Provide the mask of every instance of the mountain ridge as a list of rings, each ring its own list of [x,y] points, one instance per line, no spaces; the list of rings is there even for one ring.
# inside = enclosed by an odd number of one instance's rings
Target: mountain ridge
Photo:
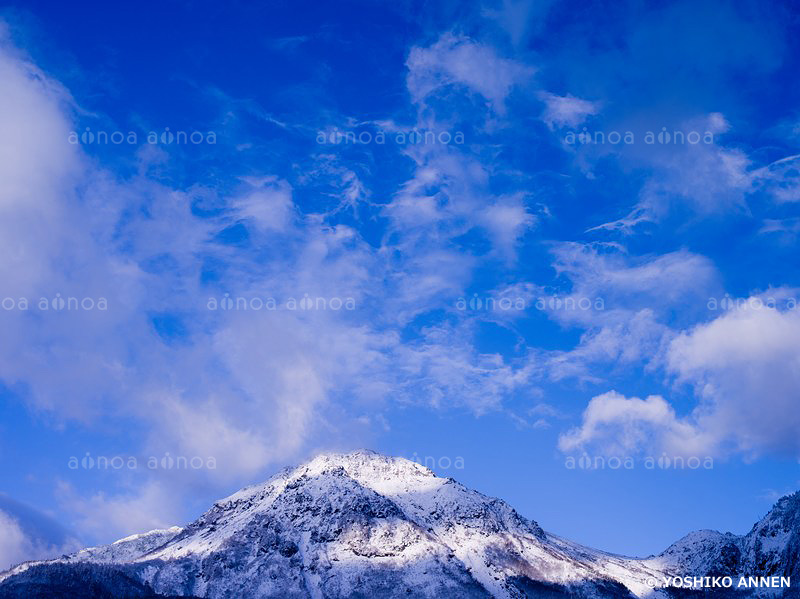
[[[676,576],[733,575],[748,568],[766,574],[797,574],[800,493],[785,497],[744,536],[708,531],[691,532],[655,557],[630,558],[589,548],[549,533],[499,499],[488,497],[408,460],[361,450],[344,454],[323,454],[294,468],[286,468],[261,484],[250,485],[220,500],[190,525],[134,535],[103,547],[87,548],[65,558],[20,565],[0,575],[0,598],[18,596],[4,593],[14,581],[37,580],[37,572],[88,564],[113,568],[157,596],[222,597],[496,597],[506,599],[522,597],[678,597],[678,589],[659,589],[661,579]]]

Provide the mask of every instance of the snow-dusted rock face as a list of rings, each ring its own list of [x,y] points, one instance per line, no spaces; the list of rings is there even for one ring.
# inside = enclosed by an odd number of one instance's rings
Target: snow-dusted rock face
[[[723,575],[732,575],[738,571],[741,552],[741,537],[728,533],[724,534],[713,530],[702,530],[690,533],[666,549],[662,554],[650,561],[669,573],[677,575],[716,575],[717,571],[724,573]]]
[[[769,513],[755,525],[751,531],[742,540],[742,565],[744,569],[762,571],[767,575],[776,575],[791,576],[800,582],[800,492],[780,499]]]
[[[70,556],[66,560],[102,563],[126,563],[163,545],[172,539],[184,529],[175,526],[167,529],[154,530],[146,533],[136,534],[119,540],[106,546],[86,548]]]
[[[786,576],[800,583],[800,492],[781,498],[766,516],[754,525],[750,532],[742,536],[708,530],[693,532],[671,546],[660,555],[647,561],[655,567],[676,575],[717,576]]]
[[[269,598],[497,597],[505,599],[527,597],[667,597],[669,592],[653,588],[652,581],[668,575],[705,575],[720,568],[726,575],[747,566],[770,574],[785,566],[788,551],[796,563],[797,499],[784,500],[745,537],[703,531],[690,534],[658,556],[642,560],[616,556],[584,547],[544,532],[535,522],[525,519],[503,502],[477,493],[414,462],[363,451],[348,454],[324,455],[294,469],[285,470],[263,484],[248,487],[220,501],[189,526],[132,536],[105,547],[87,549],[62,559],[20,566],[0,576],[0,598],[23,596],[8,591],[51,574],[53,569],[76,568],[96,564],[107,579],[110,566],[131,589],[138,584],[150,596]]]
[[[24,562],[0,574],[0,583],[8,578],[40,565],[53,564],[67,564],[84,562],[98,564],[126,564],[162,545],[177,535],[182,529],[176,526],[166,529],[161,529],[129,536],[106,546],[85,548],[73,554],[56,559],[47,560],[39,562]]]

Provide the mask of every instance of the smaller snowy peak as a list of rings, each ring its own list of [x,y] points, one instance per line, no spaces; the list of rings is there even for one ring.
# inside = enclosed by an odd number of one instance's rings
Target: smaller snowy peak
[[[700,530],[689,533],[650,561],[660,563],[666,570],[685,572],[693,575],[704,576],[721,564],[725,568],[729,568],[728,573],[737,570],[740,558],[742,537],[728,533],[722,533],[712,530]]]
[[[14,575],[24,572],[33,566],[44,564],[77,563],[87,562],[105,564],[122,564],[134,561],[143,555],[151,552],[164,545],[181,533],[183,528],[176,526],[165,529],[158,529],[143,533],[135,534],[116,541],[109,545],[85,548],[72,554],[50,560],[34,561],[25,562],[5,572],[0,573],[0,582]]]
[[[89,561],[99,563],[123,563],[132,561],[154,550],[170,541],[183,531],[182,527],[174,526],[166,529],[157,529],[145,533],[135,534],[116,541],[110,545],[87,548],[65,558],[65,561]]]
[[[754,525],[750,532],[745,535],[737,535],[708,530],[692,532],[669,547],[661,554],[649,561],[662,564],[667,570],[702,576],[737,572],[745,575],[752,572],[765,572],[771,575],[800,573],[800,492],[782,497],[765,516]]]
[[[723,533],[713,530],[706,529],[691,532],[686,535],[668,547],[661,555],[678,555],[689,552],[694,551],[709,549],[727,541],[739,539],[739,537],[730,533]]]
[[[182,528],[178,526],[174,526],[164,529],[156,529],[143,533],[134,534],[115,541],[111,544],[117,546],[148,542],[161,537],[166,537],[168,538],[181,532]]]

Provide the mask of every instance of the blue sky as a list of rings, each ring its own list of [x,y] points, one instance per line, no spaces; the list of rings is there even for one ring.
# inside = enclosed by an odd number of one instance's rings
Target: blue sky
[[[702,527],[742,533],[782,494],[800,488],[800,325],[798,256],[800,149],[798,13],[791,3],[723,2],[504,2],[181,3],[127,6],[26,1],[0,10],[0,320],[0,490],[1,564],[193,519],[215,499],[323,450],[373,449],[434,464],[437,472],[507,501],[550,531],[599,548],[631,555],[655,554],[688,531]],[[97,469],[100,456],[126,465]]]

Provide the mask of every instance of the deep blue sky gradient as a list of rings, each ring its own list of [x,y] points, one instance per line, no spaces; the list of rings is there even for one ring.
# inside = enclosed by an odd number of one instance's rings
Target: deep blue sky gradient
[[[589,374],[559,377],[547,373],[549,356],[579,348],[605,321],[570,321],[531,307],[514,319],[459,313],[455,301],[530,282],[548,296],[573,293],[594,271],[566,272],[558,266],[558,253],[573,242],[625,269],[645,265],[671,254],[703,256],[714,272],[701,282],[674,282],[657,275],[647,291],[613,291],[604,279],[585,286],[611,310],[653,310],[659,323],[678,334],[721,316],[707,308],[708,297],[745,297],[775,288],[800,288],[800,256],[797,251],[798,199],[777,201],[773,184],[796,185],[797,168],[785,168],[766,184],[754,174],[785,157],[797,156],[800,143],[799,8],[795,2],[485,2],[263,2],[63,3],[28,0],[1,10],[15,46],[70,93],[74,103],[63,110],[75,130],[164,131],[215,131],[216,145],[158,146],[164,156],[147,162],[142,146],[80,146],[89,163],[110,173],[136,197],[121,212],[112,239],[124,240],[126,224],[157,212],[158,197],[148,198],[142,176],[161,190],[178,190],[191,198],[191,219],[214,225],[214,245],[196,254],[195,291],[183,289],[184,277],[167,249],[145,257],[137,247],[146,230],[113,248],[175,293],[134,307],[151,329],[140,329],[166,348],[200,347],[220,323],[196,314],[209,296],[219,297],[237,281],[255,281],[261,271],[279,273],[295,249],[291,242],[264,242],[247,222],[223,217],[245,187],[241,177],[274,176],[290,185],[297,215],[320,215],[325,227],[347,226],[358,236],[358,252],[373,252],[386,271],[371,271],[373,293],[347,323],[397,335],[401,347],[428,346],[430,329],[472,322],[463,341],[475,355],[493,355],[514,369],[528,364],[532,378],[501,393],[503,401],[477,406],[455,396],[436,402],[427,382],[396,368],[409,393],[389,393],[377,405],[345,384],[325,390],[331,423],[309,432],[301,445],[257,469],[260,478],[319,449],[366,447],[406,457],[464,458],[464,468],[436,469],[486,494],[501,497],[549,531],[603,549],[634,555],[657,553],[685,533],[701,527],[744,533],[780,494],[800,487],[795,449],[716,452],[713,470],[673,471],[567,469],[558,437],[579,424],[588,400],[613,389],[627,397],[664,396],[682,419],[704,401],[697,387],[645,359],[586,362]],[[83,527],[69,507],[74,497],[109,496],[136,485],[126,473],[69,471],[69,455],[143,455],[152,425],[121,410],[93,420],[41,406],[29,381],[8,379],[0,391],[0,490],[66,523],[86,542],[112,541]],[[391,207],[416,171],[413,158],[399,145],[320,145],[316,135],[335,126],[375,133],[386,120],[407,128],[423,122],[464,132],[467,141],[452,160],[481,164],[488,179],[466,184],[468,169],[449,185],[428,190],[440,206],[474,192],[477,202],[521,194],[524,210],[536,220],[504,249],[473,210],[420,231],[397,226]],[[411,49],[432,47],[448,34],[530,70],[510,88],[498,106],[465,83],[451,82],[416,103],[408,87]],[[389,273],[411,272],[441,247],[468,258],[469,276],[395,323],[382,310],[398,292]],[[644,131],[685,129],[718,113],[729,123],[713,148],[747,156],[748,185],[731,185],[716,163],[693,174],[685,148],[643,144]],[[178,516],[189,522],[218,497],[254,480],[235,474],[223,480],[187,477],[176,499]],[[574,126],[547,126],[542,92],[594,101],[598,110]],[[563,136],[584,126],[590,131],[633,131],[638,142],[630,146],[566,147]],[[628,216],[651,187],[660,190],[651,217],[629,229],[596,227]],[[163,376],[163,386],[191,391],[216,375],[198,362],[195,382]],[[342,208],[347,190],[342,168],[355,175],[368,192]],[[552,406],[556,413],[530,412],[540,403]],[[499,22],[490,16],[505,10],[510,20]],[[64,384],[63,395],[84,393]],[[69,483],[68,500],[56,481]],[[56,376],[43,367],[38,377]],[[130,364],[141,359],[131,348]]]

